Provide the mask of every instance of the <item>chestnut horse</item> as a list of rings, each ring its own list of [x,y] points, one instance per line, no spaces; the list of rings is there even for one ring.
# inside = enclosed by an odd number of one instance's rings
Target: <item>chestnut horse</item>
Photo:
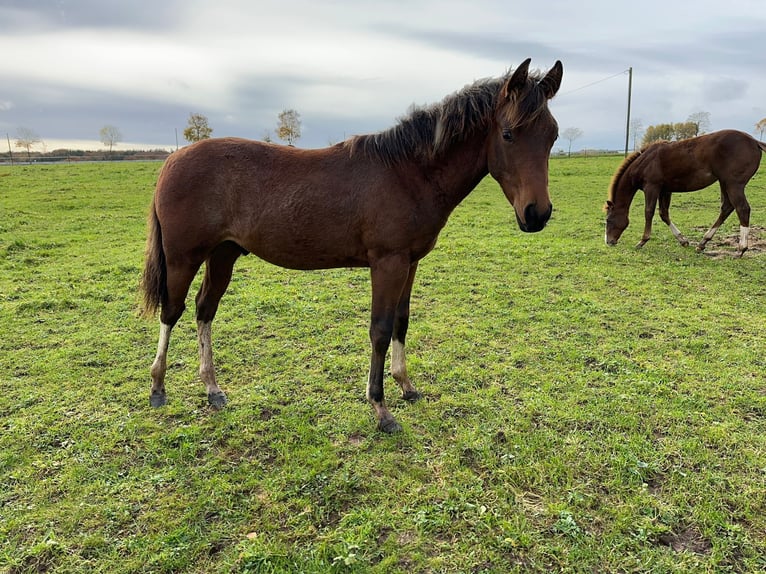
[[[766,151],[766,143],[760,142],[747,134],[736,130],[724,130],[692,138],[673,142],[656,142],[626,158],[613,176],[605,209],[607,213],[605,241],[609,245],[615,245],[629,223],[628,212],[636,191],[643,188],[645,195],[645,226],[643,236],[637,247],[641,247],[650,239],[652,222],[658,198],[661,218],[683,247],[690,243],[670,220],[669,209],[672,193],[701,190],[719,180],[721,195],[721,206],[719,216],[697,246],[697,251],[703,251],[709,241],[731,213],[736,210],[740,223],[740,236],[737,254],[741,256],[748,249],[750,207],[745,196],[745,186],[758,170],[762,151]]]
[[[559,61],[547,73],[529,72],[529,59],[503,77],[478,81],[432,106],[414,110],[386,132],[358,136],[329,148],[306,150],[235,138],[205,139],[172,154],[162,168],[150,210],[144,274],[142,278],[146,313],[152,314],[160,307],[160,332],[156,357],[151,367],[151,406],[166,404],[165,379],[170,332],[183,313],[189,286],[203,262],[206,270],[195,302],[201,375],[211,407],[222,408],[228,399],[215,380],[210,327],[238,256],[250,253],[281,267],[303,270],[344,267],[371,268],[372,300],[369,334],[372,348],[367,393],[380,430],[390,433],[402,429],[386,407],[383,388],[385,355],[392,344],[391,372],[407,401],[421,397],[408,378],[404,348],[409,318],[410,296],[418,261],[431,251],[451,212],[489,172],[498,182],[515,211],[519,228],[526,233],[542,231],[553,211],[548,192],[548,157],[559,130],[547,104],[560,88],[563,70]]]

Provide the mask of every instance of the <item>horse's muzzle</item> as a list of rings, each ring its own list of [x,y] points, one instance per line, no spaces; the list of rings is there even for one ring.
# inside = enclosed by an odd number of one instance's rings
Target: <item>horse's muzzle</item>
[[[542,213],[537,212],[536,204],[528,204],[524,211],[524,222],[519,217],[517,213],[516,215],[518,224],[520,229],[524,232],[537,232],[542,230],[550,218],[552,211],[552,206],[550,203],[548,209]]]

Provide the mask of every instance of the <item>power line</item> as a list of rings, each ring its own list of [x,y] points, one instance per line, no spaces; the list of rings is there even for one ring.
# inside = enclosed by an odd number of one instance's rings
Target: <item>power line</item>
[[[560,94],[559,93],[559,97],[561,96],[570,94],[593,86],[630,72],[630,68],[625,70],[611,76],[601,79],[591,83]]]

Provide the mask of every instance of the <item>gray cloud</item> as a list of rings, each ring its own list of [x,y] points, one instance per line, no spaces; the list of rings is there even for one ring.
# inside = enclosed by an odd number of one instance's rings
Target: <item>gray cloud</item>
[[[543,12],[538,6],[515,6],[502,9],[492,0],[478,0],[469,6],[456,0],[418,0],[375,5],[347,0],[329,2],[264,0],[254,3],[243,0],[187,1],[106,3],[99,0],[6,0],[0,7],[0,52],[25,56],[0,59],[0,130],[13,133],[18,126],[29,126],[44,138],[97,139],[98,129],[107,123],[119,126],[126,140],[154,145],[175,145],[175,129],[182,130],[191,111],[206,114],[216,134],[259,138],[276,126],[276,113],[289,106],[302,113],[304,133],[299,145],[316,148],[349,135],[386,129],[412,105],[437,101],[475,79],[500,74],[531,56],[535,67],[546,68],[559,58],[565,64],[564,83],[552,106],[562,128],[577,127],[585,132],[578,146],[619,148],[624,140],[628,66],[633,68],[633,114],[645,124],[684,120],[692,111],[710,111],[713,129],[729,127],[751,131],[766,98],[766,54],[760,49],[766,16],[758,0],[700,1],[694,11],[659,0],[613,9],[596,2],[551,2]]]

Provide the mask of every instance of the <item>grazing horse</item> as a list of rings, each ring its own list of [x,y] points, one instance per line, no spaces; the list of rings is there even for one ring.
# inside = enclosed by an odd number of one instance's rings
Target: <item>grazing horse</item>
[[[683,247],[690,243],[670,220],[669,209],[672,193],[701,190],[719,180],[721,195],[720,215],[696,247],[700,253],[729,215],[736,210],[740,222],[739,257],[748,249],[750,207],[745,196],[745,186],[758,170],[762,151],[766,151],[766,143],[760,142],[747,134],[736,130],[723,130],[693,138],[672,142],[656,142],[627,157],[617,170],[612,180],[605,209],[607,213],[605,241],[609,245],[615,245],[629,223],[628,212],[636,191],[643,188],[645,195],[645,226],[643,236],[637,247],[641,247],[650,239],[652,222],[658,198],[661,218]]]
[[[239,256],[250,253],[279,266],[301,270],[346,267],[371,268],[372,300],[369,332],[372,349],[367,391],[380,430],[390,433],[402,429],[386,407],[383,388],[385,355],[392,345],[391,371],[407,401],[421,397],[408,376],[405,361],[405,340],[409,319],[410,296],[418,261],[431,251],[451,212],[489,172],[500,184],[524,233],[542,231],[553,211],[548,192],[548,157],[559,130],[547,104],[560,87],[564,67],[558,61],[547,73],[529,72],[529,59],[501,78],[481,80],[431,106],[414,110],[388,131],[355,137],[326,149],[300,149],[235,138],[205,139],[172,154],[161,169],[149,215],[149,229],[142,285],[146,313],[151,315],[160,307],[160,332],[156,357],[151,367],[151,406],[166,404],[165,379],[170,332],[183,313],[190,284],[204,262],[206,270],[195,302],[201,375],[211,407],[222,408],[228,400],[216,382],[211,343],[211,324]]]

